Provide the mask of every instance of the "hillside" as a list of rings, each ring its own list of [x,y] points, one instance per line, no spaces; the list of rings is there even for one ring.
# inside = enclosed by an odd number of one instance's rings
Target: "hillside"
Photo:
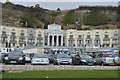
[[[2,3],[2,21],[3,23],[1,24],[6,25],[20,27],[27,27],[38,28],[42,28],[44,25],[44,29],[45,27],[46,29],[48,24],[57,23],[63,26],[63,29],[73,28],[82,29],[96,29],[104,28],[106,29],[110,28],[115,29],[113,28],[118,28],[117,25],[119,23],[118,12],[119,7],[106,6],[108,7],[100,6],[79,6],[79,8],[72,10],[61,11],[59,8],[59,11],[52,11],[45,9],[41,8],[37,3],[34,8],[32,5],[31,7],[27,7],[20,5],[15,5],[15,4],[8,2],[10,3]],[[102,27],[98,27],[99,26],[103,26]],[[112,24],[112,28],[111,26]],[[96,27],[94,26],[98,26]],[[92,26],[94,27],[91,27]]]

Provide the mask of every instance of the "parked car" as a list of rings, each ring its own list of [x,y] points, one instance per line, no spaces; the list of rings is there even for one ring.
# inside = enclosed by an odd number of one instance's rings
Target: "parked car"
[[[55,54],[46,54],[50,57],[49,58],[50,63],[53,63],[55,56]]]
[[[2,56],[3,58],[3,55],[0,51],[0,63],[4,62],[3,61]]]
[[[54,65],[67,64],[72,64],[72,60],[71,56],[70,56],[66,54],[57,54],[54,58],[54,62],[53,60]]]
[[[116,65],[118,63],[115,63],[115,57],[118,57],[118,54],[112,52],[109,52],[105,53],[100,53],[96,56],[95,61],[96,59],[96,64],[99,64],[103,66],[104,65]]]
[[[80,54],[73,57],[73,65],[80,65],[78,64],[85,65],[94,65],[95,64],[95,60],[90,56],[85,54]]]
[[[31,64],[49,64],[49,60],[47,55],[45,54],[35,53],[31,61]]]
[[[25,56],[22,51],[13,51],[9,53],[8,56],[4,57],[4,63],[6,64],[10,63],[14,63],[25,64]]]
[[[89,53],[88,55],[94,58],[95,58],[98,53]]]
[[[31,62],[31,58],[29,54],[26,54],[25,57],[25,61],[27,62]]]

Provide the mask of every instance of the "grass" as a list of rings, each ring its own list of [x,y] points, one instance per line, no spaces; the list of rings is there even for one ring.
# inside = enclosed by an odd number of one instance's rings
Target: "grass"
[[[10,73],[6,72],[2,74],[3,78],[47,78],[45,77],[52,78],[118,78],[118,70],[50,70],[46,71],[25,71],[21,73]]]

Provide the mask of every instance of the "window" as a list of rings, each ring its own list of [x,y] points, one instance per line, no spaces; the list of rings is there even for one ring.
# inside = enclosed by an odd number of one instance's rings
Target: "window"
[[[21,32],[21,36],[24,36],[26,34],[22,33]]]
[[[78,38],[82,38],[82,35],[78,35]]]
[[[15,29],[12,29],[12,31],[15,31]]]
[[[15,46],[15,43],[13,43],[13,46]]]
[[[91,39],[91,35],[87,35],[87,39]]]
[[[95,32],[98,34],[100,32]]]
[[[72,32],[69,33],[72,34]]]
[[[14,35],[17,33],[13,32],[10,34]]]
[[[109,38],[108,35],[105,35],[104,39],[105,38]]]
[[[99,42],[99,40],[96,40],[97,45]]]
[[[103,54],[98,54],[97,58],[99,58],[103,57]]]
[[[87,33],[90,34],[90,32]]]
[[[73,35],[70,35],[70,39],[73,39]]]
[[[81,44],[82,44],[82,40],[78,40],[78,43]]]
[[[107,31],[104,33],[109,33]]]
[[[99,38],[99,35],[95,35],[96,38]]]

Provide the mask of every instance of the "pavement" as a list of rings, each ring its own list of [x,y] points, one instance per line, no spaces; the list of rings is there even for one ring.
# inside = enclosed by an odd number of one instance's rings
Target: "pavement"
[[[44,70],[109,70],[120,69],[120,66],[102,66],[96,65],[92,66],[82,65],[73,66],[75,65],[52,65],[54,64],[46,65],[32,65],[28,63],[29,64],[23,65],[14,65],[10,64],[12,65],[7,65],[1,64],[0,67],[1,70],[16,70],[25,71],[29,71]]]

